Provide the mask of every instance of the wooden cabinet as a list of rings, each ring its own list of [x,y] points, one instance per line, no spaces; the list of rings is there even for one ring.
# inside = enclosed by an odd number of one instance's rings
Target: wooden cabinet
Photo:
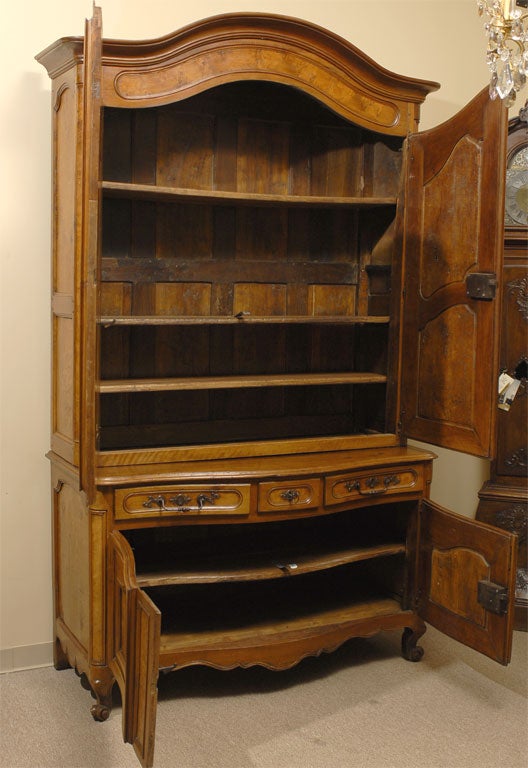
[[[492,290],[500,269],[506,111],[483,92],[455,118],[432,132],[416,133],[420,103],[438,84],[397,76],[381,68],[347,42],[306,22],[278,16],[235,14],[205,20],[155,42],[103,41],[98,8],[83,38],[63,38],[37,56],[52,78],[54,137],[53,278],[53,403],[51,460],[54,496],[56,666],[75,666],[97,698],[92,710],[97,720],[108,717],[114,682],[122,689],[124,736],[146,766],[153,762],[157,672],[202,663],[223,669],[260,664],[279,671],[352,638],[401,628],[403,656],[419,661],[425,621],[504,664],[510,657],[516,539],[511,533],[456,516],[427,501],[434,454],[406,445],[407,436],[489,457],[494,441],[500,295]]]

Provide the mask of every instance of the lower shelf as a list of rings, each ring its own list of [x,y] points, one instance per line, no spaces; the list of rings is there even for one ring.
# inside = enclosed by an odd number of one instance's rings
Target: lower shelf
[[[304,656],[331,649],[355,634],[372,634],[383,628],[384,620],[397,617],[394,628],[404,626],[403,611],[399,600],[368,583],[356,566],[342,566],[331,571],[276,581],[265,581],[172,587],[145,590],[161,612],[162,622],[160,652],[160,665],[184,666],[188,664],[213,663],[216,655],[217,660],[227,659],[229,666],[256,664],[273,666],[279,656],[288,667]],[[289,648],[285,658],[281,650]]]

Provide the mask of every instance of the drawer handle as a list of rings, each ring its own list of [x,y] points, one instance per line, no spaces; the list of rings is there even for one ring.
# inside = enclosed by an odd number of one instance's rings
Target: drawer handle
[[[161,510],[166,510],[165,502],[165,498],[160,495],[158,496],[149,496],[146,501],[143,502],[143,507],[147,508],[151,508],[157,506]]]
[[[143,503],[143,507],[150,509],[156,507],[161,511],[174,512],[178,512],[182,513],[190,511],[191,497],[183,493],[180,493],[175,496],[168,498],[170,504],[175,506],[166,507],[165,497],[162,495],[154,496],[150,496]],[[220,498],[220,493],[213,491],[209,494],[203,493],[198,494],[196,498],[196,504],[199,510],[203,509],[205,505],[214,505],[216,500]]]
[[[383,478],[383,485],[380,487],[380,478],[376,476],[372,476],[365,479],[365,485],[367,489],[363,489],[359,480],[350,480],[345,483],[345,487],[348,492],[356,491],[361,495],[380,495],[386,493],[389,488],[401,484],[401,479],[399,475],[388,475]]]
[[[298,490],[294,489],[288,489],[280,494],[281,498],[291,503],[298,503],[300,495]]]
[[[220,494],[218,492],[212,491],[209,496],[204,493],[199,494],[196,499],[198,507],[201,511],[205,504],[214,505],[216,500],[220,498]]]

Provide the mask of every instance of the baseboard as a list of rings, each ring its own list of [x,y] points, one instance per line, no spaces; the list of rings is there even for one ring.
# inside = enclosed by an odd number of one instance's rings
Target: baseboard
[[[5,673],[53,665],[53,642],[31,645],[0,649],[0,673]]]

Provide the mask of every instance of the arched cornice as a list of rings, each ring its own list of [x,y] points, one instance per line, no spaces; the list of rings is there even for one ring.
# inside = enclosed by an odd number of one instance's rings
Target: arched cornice
[[[241,80],[260,80],[280,83],[303,91],[342,116],[371,130],[402,135],[414,129],[419,106],[430,92],[439,88],[437,83],[405,77],[384,69],[353,45],[337,35],[309,22],[285,16],[245,13],[235,13],[208,18],[190,25],[171,35],[154,40],[140,41],[102,40],[102,96],[104,105],[127,107],[151,107],[186,98],[216,86]],[[82,58],[82,38],[65,38],[49,48],[37,57],[54,77],[63,70],[69,57],[72,66]]]

